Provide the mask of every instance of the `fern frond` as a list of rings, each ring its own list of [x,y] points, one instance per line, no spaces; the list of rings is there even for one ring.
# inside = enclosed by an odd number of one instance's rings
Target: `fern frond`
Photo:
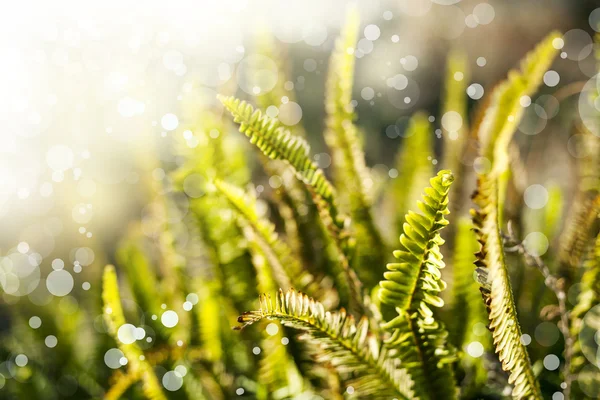
[[[240,316],[238,320],[241,324],[240,329],[263,319],[280,320],[284,325],[304,331],[303,338],[319,347],[320,351],[316,361],[331,364],[347,379],[346,383],[354,388],[354,395],[375,399],[388,399],[394,396],[403,399],[413,399],[413,394],[411,390],[412,383],[403,370],[399,368],[399,362],[390,356],[388,349],[381,345],[375,336],[369,332],[369,322],[364,316],[357,325],[353,316],[346,314],[345,310],[334,312],[326,312],[322,304],[303,294],[290,289],[285,293],[280,290],[272,299],[270,295],[260,295],[260,310],[247,312]]]
[[[389,264],[380,285],[379,297],[382,302],[395,307],[400,315],[382,326],[392,333],[392,337],[385,343],[398,349],[400,358],[415,383],[415,390],[418,396],[424,399],[455,398],[456,393],[452,370],[450,364],[454,359],[453,353],[446,348],[446,338],[448,334],[441,322],[436,320],[430,307],[441,307],[444,303],[439,294],[447,285],[441,278],[441,270],[444,265],[439,247],[445,242],[438,232],[449,223],[445,217],[448,213],[448,193],[454,178],[449,170],[441,170],[438,175],[430,180],[431,187],[425,189],[422,202],[417,202],[422,214],[409,211],[404,226],[404,232],[400,237],[400,249],[393,252],[398,262]]]
[[[369,181],[369,173],[365,164],[365,156],[358,135],[358,129],[353,122],[355,115],[351,104],[354,73],[355,55],[348,49],[354,49],[356,45],[359,22],[357,9],[351,8],[341,35],[336,42],[335,49],[331,57],[327,79],[325,104],[327,113],[326,122],[325,140],[332,152],[335,183],[344,199],[348,202],[357,240],[355,265],[358,273],[367,288],[375,286],[382,272],[385,258],[385,244],[375,223],[371,209],[372,201],[364,184]]]
[[[145,360],[143,352],[135,342],[127,344],[120,341],[117,334],[118,329],[126,323],[123,313],[116,274],[113,266],[109,265],[104,268],[102,297],[104,305],[104,317],[110,334],[115,340],[119,348],[128,359],[128,368],[131,374],[139,374],[142,381],[144,394],[149,400],[166,400],[156,376],[152,368]],[[137,279],[143,279],[141,276]]]
[[[322,171],[309,158],[309,145],[304,139],[292,135],[289,130],[285,129],[278,120],[262,114],[260,110],[256,110],[249,104],[233,97],[226,97],[219,95],[218,97],[233,116],[236,123],[240,124],[240,132],[244,133],[266,156],[274,160],[283,160],[293,167],[299,179],[312,189],[325,208],[331,218],[331,222],[339,229],[343,229],[343,222],[339,217],[338,209],[335,199],[335,190]]]
[[[498,189],[496,180],[489,180],[479,177],[478,191],[474,199],[475,204],[481,207],[479,211],[472,210],[473,220],[481,249],[477,256],[477,272],[481,292],[488,311],[489,327],[492,332],[494,346],[504,369],[510,373],[509,382],[514,385],[512,393],[514,398],[541,399],[540,390],[532,369],[528,353],[525,347],[521,342],[521,329],[518,321],[517,312],[507,268],[499,226],[497,209],[498,203]]]
[[[412,206],[419,200],[423,187],[427,185],[428,179],[435,173],[431,160],[433,156],[432,138],[433,132],[427,116],[423,112],[418,112],[411,118],[403,140],[401,150],[395,164],[400,175],[393,182],[390,201],[394,206],[393,215],[396,215],[396,229],[398,234],[402,233],[402,228],[405,221],[404,217]]]
[[[454,248],[453,267],[454,284],[453,289],[453,305],[452,316],[453,320],[451,334],[452,342],[457,348],[465,350],[468,345],[474,342],[479,342],[487,353],[491,348],[491,334],[485,328],[483,334],[477,332],[479,326],[486,327],[488,323],[487,314],[484,304],[482,303],[475,271],[475,254],[480,246],[473,231],[473,225],[471,220],[467,218],[460,218],[458,222]],[[464,383],[469,387],[481,387],[487,380],[487,372],[484,366],[482,357],[474,358],[465,353],[461,361],[467,373],[467,378]]]
[[[444,267],[438,247],[445,242],[438,233],[448,223],[445,217],[449,212],[447,208],[448,200],[448,191],[454,179],[450,171],[442,170],[438,175],[430,180],[431,187],[425,190],[422,202],[418,202],[418,206],[422,213],[408,212],[400,240],[400,249],[393,252],[399,262],[387,265],[388,272],[384,274],[385,280],[380,282],[381,289],[379,293],[381,301],[402,310],[423,311],[423,317],[429,316],[428,307],[425,303],[439,308],[443,303],[437,294],[447,286],[440,279],[439,269]]]
[[[309,265],[316,265],[312,243],[317,235],[321,241],[328,232],[323,231],[317,222],[319,216],[308,190],[303,183],[295,179],[288,179],[290,168],[281,161],[272,161],[265,156],[259,158],[267,175],[272,176],[276,175],[282,178],[282,185],[274,193],[274,199],[284,224],[285,232],[289,245],[297,254],[301,254],[304,262]],[[291,74],[291,65],[289,65],[286,48],[277,44],[271,32],[261,31],[255,43],[257,53],[269,58],[276,64],[279,77],[272,90],[254,97],[259,109],[266,110],[269,106],[281,107],[283,97],[287,97],[288,102],[297,102],[294,89],[286,88],[286,83],[293,81]],[[301,123],[300,123],[287,128],[295,135],[305,138],[306,134]],[[299,212],[303,209],[307,211]]]
[[[338,233],[343,228],[344,220],[339,216],[334,194],[335,190],[324,174],[308,157],[309,145],[304,139],[294,136],[275,119],[269,117],[256,110],[249,104],[233,97],[226,97],[219,95],[219,99],[232,114],[235,122],[240,124],[240,131],[249,137],[251,143],[255,144],[266,156],[274,160],[283,160],[294,168],[297,176],[315,195],[329,218],[332,230]]]
[[[352,310],[363,310],[362,293],[362,284],[358,278],[355,271],[351,268],[348,260],[353,244],[348,235],[346,227],[346,218],[340,215],[335,198],[335,190],[331,184],[326,178],[322,170],[317,167],[308,156],[309,146],[307,142],[301,138],[294,136],[276,120],[269,117],[256,110],[249,104],[236,98],[219,96],[220,100],[233,116],[235,122],[240,124],[240,132],[244,133],[265,155],[274,160],[283,160],[294,168],[297,176],[307,187],[313,195],[325,225],[331,233],[338,250],[344,277],[335,277],[340,293],[340,303],[349,305]]]
[[[520,103],[521,96],[531,96],[541,82],[544,74],[549,67],[557,51],[551,42],[559,36],[555,32],[546,38],[530,53],[522,60],[520,71],[510,71],[507,80],[498,85],[491,94],[491,100],[476,134],[480,144],[480,156],[489,162],[491,169],[479,176],[477,191],[474,196],[474,203],[480,209],[471,211],[479,242],[482,247],[477,256],[477,272],[482,294],[487,307],[494,346],[504,369],[509,372],[509,383],[514,385],[512,393],[514,398],[541,399],[540,389],[533,372],[527,350],[520,340],[521,333],[504,253],[503,245],[500,231],[505,194],[508,177],[508,147],[515,130],[523,115],[523,109]]]

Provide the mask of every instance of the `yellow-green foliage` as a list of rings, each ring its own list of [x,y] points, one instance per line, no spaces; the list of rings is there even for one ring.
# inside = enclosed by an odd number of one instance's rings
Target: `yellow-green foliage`
[[[391,200],[390,201],[393,205],[393,210],[396,220],[397,230],[398,234],[402,232],[402,228],[404,221],[404,217],[407,213],[410,207],[414,205],[420,197],[422,189],[427,183],[428,179],[433,175],[434,168],[432,162],[433,153],[432,140],[433,133],[432,128],[427,116],[423,113],[419,112],[411,118],[402,143],[402,147],[396,162],[396,168],[399,174],[393,183]]]
[[[104,318],[109,332],[116,342],[119,348],[127,358],[129,374],[133,376],[137,376],[141,379],[145,396],[151,400],[162,400],[166,398],[162,391],[161,386],[152,368],[145,359],[144,354],[136,343],[124,343],[120,341],[117,334],[120,327],[122,327],[126,322],[123,312],[119,291],[117,277],[113,266],[108,265],[104,268],[102,297],[104,305]],[[125,377],[130,381],[131,377]],[[137,279],[143,279],[141,276]]]
[[[485,98],[479,119],[468,121],[465,91],[469,80],[465,56],[453,52],[449,57],[441,121],[444,157],[438,162],[432,124],[424,111],[412,116],[394,166],[399,176],[387,186],[383,208],[375,202],[352,101],[354,67],[359,27],[357,11],[352,11],[332,54],[327,80],[324,138],[333,156],[331,170],[321,170],[309,153],[308,138],[300,127],[289,128],[250,105],[279,106],[284,95],[293,100],[294,92],[285,86],[287,65],[270,39],[259,42],[258,52],[275,60],[280,78],[271,92],[245,101],[194,86],[181,97],[181,124],[172,134],[175,157],[161,165],[157,159],[142,159],[145,169],[164,168],[168,173],[163,180],[142,177],[144,197],[149,199],[141,220],[123,235],[115,255],[126,294],[122,303],[115,267],[106,266],[101,285],[91,284],[98,304],[88,315],[76,294],[52,300],[45,310],[35,310],[44,323],[36,329],[26,322],[35,312],[20,305],[10,320],[11,338],[0,343],[0,398],[56,400],[64,394],[60,376],[74,377],[77,391],[65,398],[220,400],[242,397],[268,400],[291,399],[449,399],[500,398],[541,399],[561,390],[560,383],[574,381],[567,371],[536,370],[532,365],[541,365],[539,342],[524,346],[519,316],[525,317],[527,333],[540,321],[536,308],[513,297],[508,262],[526,272],[518,254],[506,258],[503,210],[519,202],[506,196],[509,173],[520,174],[520,166],[508,160],[513,134],[523,115],[522,98],[534,94],[553,58],[555,34],[549,36]],[[585,140],[592,153],[580,166],[582,177],[558,252],[551,248],[544,256],[550,268],[542,273],[551,275],[559,264],[568,265],[574,283],[582,260],[586,259],[577,305],[560,316],[570,319],[575,351],[571,373],[585,370],[584,344],[578,339],[586,312],[600,303],[600,235],[591,253],[591,236],[596,236],[600,203],[598,139],[589,133]],[[545,209],[514,213],[515,226],[539,230],[552,239],[561,224],[562,194],[557,186],[547,185],[551,196]],[[476,137],[479,142],[475,171],[479,174],[471,221],[463,213],[470,175],[462,164],[466,141]],[[386,247],[373,220],[375,214],[400,236],[394,262],[385,265]],[[128,362],[118,370],[84,368],[91,358],[101,366],[107,350],[118,346]],[[251,186],[254,161],[244,137],[234,132],[228,114],[256,148],[265,173]],[[123,305],[133,326],[144,328],[145,338],[128,343],[120,341],[118,331],[126,322]],[[168,309],[178,312],[177,326],[167,328],[160,317]],[[444,288],[452,279],[451,307],[444,308]],[[164,374],[182,379],[180,390],[164,383]],[[42,343],[53,332],[60,338],[56,350]],[[11,263],[0,257],[2,288]],[[549,276],[544,282],[556,292],[564,282]],[[452,274],[446,273],[442,250],[452,256]],[[443,231],[453,248],[446,248],[440,231],[457,220],[456,228]],[[30,355],[29,364],[17,367],[16,354]],[[450,202],[455,194],[460,201],[449,222]],[[509,251],[525,252],[525,247],[511,241]],[[242,328],[255,323],[253,329],[233,330],[237,317]],[[540,306],[549,311],[557,307],[540,299]],[[543,260],[526,253],[526,262]],[[562,342],[546,350],[559,353]],[[481,357],[471,350],[483,346]],[[568,365],[566,350],[560,365]],[[95,330],[98,340],[87,340]],[[223,86],[218,92],[234,93]]]
[[[452,264],[453,276],[453,294],[451,334],[452,343],[465,353],[462,362],[465,373],[466,392],[480,389],[487,382],[487,373],[481,357],[476,358],[467,354],[467,347],[472,343],[477,342],[481,344],[486,352],[491,351],[491,336],[486,327],[488,323],[486,310],[480,294],[475,269],[475,254],[479,247],[473,229],[473,224],[470,219],[463,217],[457,221],[457,227]]]
[[[369,189],[366,182],[371,182],[365,162],[365,156],[358,135],[358,129],[354,123],[355,115],[351,104],[355,61],[354,50],[356,44],[359,25],[358,12],[351,8],[341,35],[337,42],[330,60],[325,103],[327,113],[325,139],[332,152],[335,182],[344,200],[348,203],[357,241],[355,266],[360,277],[368,289],[375,286],[383,270],[385,245],[373,218],[371,210],[372,200],[369,196]]]
[[[462,158],[469,134],[467,108],[467,100],[466,91],[470,76],[467,63],[466,55],[462,51],[454,50],[449,55],[447,61],[443,105],[441,119],[444,143],[444,155],[442,159],[444,168],[451,169],[457,178],[462,170]]]
[[[289,246],[301,253],[304,260],[309,263],[314,263],[313,251],[310,241],[316,234],[322,236],[323,232],[319,223],[319,217],[310,199],[310,193],[303,184],[295,179],[288,179],[290,171],[283,162],[269,160],[267,157],[260,157],[260,161],[266,173],[270,176],[276,176],[281,178],[282,185],[275,191],[274,201],[276,201],[284,223],[286,238]],[[282,46],[278,46],[272,35],[265,31],[261,31],[255,43],[258,54],[267,57],[277,65],[278,78],[272,90],[261,94],[255,97],[258,108],[265,110],[272,106],[281,108],[284,96],[289,103],[296,102],[295,94],[293,90],[285,88],[285,83],[293,81],[290,71],[290,66],[285,58],[286,51]],[[301,123],[288,128],[295,134],[302,137],[307,136]],[[303,208],[307,209],[306,213],[299,211]]]

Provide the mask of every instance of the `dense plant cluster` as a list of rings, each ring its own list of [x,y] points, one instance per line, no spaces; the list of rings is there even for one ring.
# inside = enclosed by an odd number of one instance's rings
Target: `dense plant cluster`
[[[179,168],[171,172],[172,188],[148,181],[151,202],[145,217],[126,232],[113,261],[103,270],[101,292],[94,292],[85,311],[53,313],[49,304],[42,327],[31,331],[29,317],[41,313],[24,304],[15,305],[13,335],[2,339],[2,357],[22,353],[30,355],[26,367],[5,364],[11,378],[0,392],[2,398],[37,399],[82,398],[129,399],[368,399],[583,398],[590,394],[600,372],[587,360],[594,346],[583,339],[594,324],[594,307],[599,304],[600,242],[597,219],[600,208],[600,152],[581,160],[580,170],[585,176],[564,220],[559,216],[562,193],[550,195],[547,213],[527,214],[515,209],[514,199],[521,196],[518,149],[511,140],[524,112],[523,100],[533,97],[557,53],[558,33],[549,34],[480,104],[473,119],[468,117],[464,85],[453,77],[456,71],[467,73],[463,56],[458,52],[450,54],[442,118],[459,119],[461,124],[444,124],[442,157],[435,163],[431,118],[419,112],[410,120],[397,161],[398,178],[386,184],[366,166],[363,148],[364,137],[351,104],[358,17],[351,12],[330,61],[325,101],[326,119],[324,138],[332,153],[332,167],[326,174],[312,155],[303,129],[290,129],[264,111],[292,95],[279,82],[271,92],[243,101],[223,88],[218,102],[183,102],[184,129],[192,130],[200,145],[192,147],[178,142]],[[530,320],[557,325],[563,339],[544,349],[530,345],[531,337],[523,334],[522,325],[535,326]],[[525,224],[542,226],[552,245],[544,256],[518,237]],[[186,231],[169,221],[183,195],[191,211],[183,221]],[[251,183],[254,159],[262,166],[273,191]],[[276,59],[275,45],[263,37],[257,50]],[[599,138],[577,125],[588,146],[598,146]],[[43,344],[53,331],[61,334],[56,350]],[[574,306],[566,300],[570,287],[577,287]],[[550,366],[548,353],[557,359],[561,368]],[[530,275],[530,279],[514,282],[514,276]],[[248,141],[257,152],[250,159]],[[472,203],[465,200],[475,186]],[[232,120],[247,140],[234,131]]]

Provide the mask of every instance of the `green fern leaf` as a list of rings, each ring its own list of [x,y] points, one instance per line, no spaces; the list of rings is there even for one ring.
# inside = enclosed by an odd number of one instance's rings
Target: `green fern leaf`
[[[430,180],[431,187],[426,189],[422,202],[417,202],[422,214],[409,211],[406,216],[406,221],[404,225],[404,232],[400,237],[400,249],[394,251],[394,255],[400,262],[387,265],[389,271],[384,274],[385,280],[379,284],[382,288],[379,292],[380,300],[403,310],[418,311],[424,302],[439,308],[441,299],[437,297],[438,293],[447,286],[440,279],[439,268],[443,268],[439,247],[444,242],[438,232],[448,223],[445,217],[449,212],[447,208],[448,200],[448,191],[454,179],[449,170],[443,170],[435,177]],[[424,316],[430,314],[424,310]],[[427,289],[420,286],[427,284]]]
[[[355,272],[350,266],[348,258],[354,245],[351,241],[345,225],[347,219],[340,215],[335,198],[335,190],[331,184],[326,178],[322,170],[317,167],[308,156],[309,148],[308,143],[300,137],[293,136],[289,131],[283,127],[277,119],[273,119],[256,110],[249,104],[236,98],[219,96],[220,100],[233,116],[235,122],[240,124],[240,132],[244,133],[265,155],[274,160],[283,160],[294,168],[297,176],[307,187],[313,195],[322,217],[325,225],[331,233],[338,251],[341,265],[344,275],[334,277],[340,293],[340,303],[349,306],[352,311],[364,311],[362,284]]]
[[[531,366],[529,356],[525,347],[521,342],[521,330],[519,324],[511,285],[508,274],[498,222],[498,215],[497,211],[498,201],[497,195],[498,189],[496,180],[488,180],[480,177],[478,185],[478,191],[474,199],[475,204],[481,207],[479,211],[472,210],[473,220],[481,249],[477,256],[477,269],[478,279],[490,322],[489,326],[492,331],[494,346],[504,369],[510,373],[509,382],[514,385],[512,393],[513,398],[542,399],[539,388]]]
[[[439,294],[447,285],[441,278],[441,270],[444,266],[439,248],[444,242],[438,232],[449,223],[445,217],[448,213],[448,193],[454,179],[449,170],[441,170],[438,175],[430,180],[431,187],[426,189],[422,202],[417,203],[422,215],[411,211],[406,216],[403,233],[400,237],[400,249],[393,252],[398,261],[387,265],[388,271],[384,273],[385,280],[380,282],[379,298],[384,303],[395,307],[400,315],[382,326],[392,333],[392,337],[385,343],[398,349],[399,356],[415,383],[415,390],[420,398],[425,399],[455,398],[456,393],[452,369],[449,364],[454,360],[453,352],[446,348],[446,338],[448,334],[442,323],[435,319],[431,307],[441,307],[444,303]]]
[[[349,12],[345,25],[330,60],[325,103],[327,112],[325,138],[327,144],[332,151],[333,169],[336,186],[349,206],[357,240],[355,264],[359,276],[367,288],[375,286],[383,270],[385,255],[385,245],[373,218],[371,210],[372,201],[369,197],[365,182],[370,181],[369,173],[365,164],[365,156],[358,135],[358,129],[353,122],[355,115],[351,104],[354,72],[355,54],[348,49],[355,49],[359,22],[358,12],[353,7]]]
[[[275,160],[284,160],[294,168],[299,179],[312,189],[325,208],[335,228],[343,229],[343,221],[339,216],[338,208],[335,199],[335,190],[323,173],[309,158],[309,144],[303,139],[292,135],[289,130],[285,129],[277,119],[273,119],[256,110],[249,104],[233,97],[226,97],[219,95],[220,100],[233,116],[236,123],[240,124],[240,131],[268,157]]]
[[[500,230],[505,193],[508,177],[508,147],[517,125],[524,112],[519,100],[524,96],[531,96],[540,84],[557,51],[551,42],[559,36],[554,33],[543,40],[521,63],[521,70],[509,72],[508,79],[497,86],[491,95],[491,100],[477,131],[477,136],[480,143],[480,160],[487,160],[490,166],[489,170],[479,175],[477,191],[474,197],[474,204],[480,208],[472,211],[473,219],[479,241],[483,247],[477,255],[477,271],[482,293],[487,309],[495,349],[499,356],[503,369],[509,372],[509,383],[514,385],[512,393],[514,398],[541,399],[540,389],[534,375],[526,348],[520,341],[521,333],[504,253]]]
[[[117,334],[119,328],[126,323],[123,313],[116,274],[113,266],[109,265],[104,268],[102,297],[104,305],[104,318],[108,327],[108,331],[117,343],[119,348],[128,359],[128,368],[131,374],[136,375],[138,373],[142,381],[144,394],[149,400],[166,400],[156,376],[151,366],[145,360],[143,352],[135,342],[127,344],[120,341]]]
[[[403,370],[399,368],[399,361],[390,355],[390,350],[380,344],[374,335],[370,333],[368,320],[364,317],[356,324],[353,316],[346,314],[345,310],[334,312],[326,311],[322,304],[303,294],[290,290],[285,293],[280,290],[273,301],[270,295],[260,295],[260,310],[247,312],[239,317],[240,329],[263,319],[278,320],[287,326],[301,330],[305,333],[302,337],[318,347],[320,351],[317,357],[317,362],[332,364],[346,380],[346,384],[354,388],[354,395],[372,399],[387,399],[391,398],[410,399],[414,398],[410,379]]]

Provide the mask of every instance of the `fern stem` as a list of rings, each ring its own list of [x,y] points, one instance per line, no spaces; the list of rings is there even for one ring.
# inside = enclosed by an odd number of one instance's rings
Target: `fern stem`
[[[545,286],[553,292],[557,297],[560,316],[560,322],[558,326],[564,339],[565,347],[563,355],[565,361],[562,367],[562,372],[565,384],[563,395],[566,400],[570,399],[571,386],[573,379],[571,372],[571,364],[573,352],[574,339],[570,332],[569,313],[566,302],[567,296],[564,287],[564,280],[556,278],[551,272],[549,268],[544,262],[541,257],[528,251],[523,242],[518,240],[512,228],[510,220],[507,227],[508,233],[503,235],[504,241],[512,246],[504,248],[508,252],[515,251],[523,256],[526,264],[539,270],[543,277]]]

